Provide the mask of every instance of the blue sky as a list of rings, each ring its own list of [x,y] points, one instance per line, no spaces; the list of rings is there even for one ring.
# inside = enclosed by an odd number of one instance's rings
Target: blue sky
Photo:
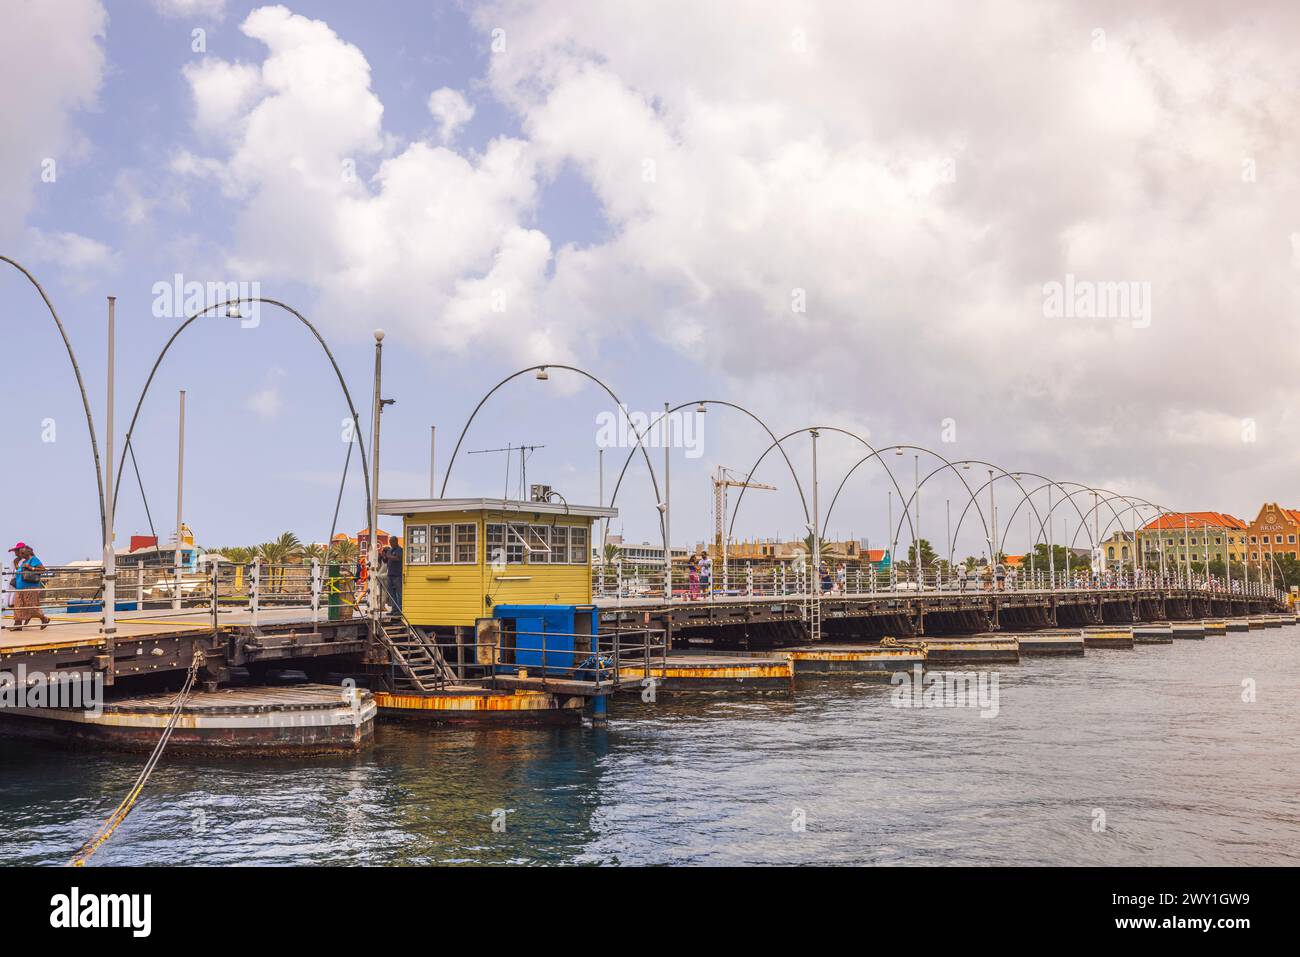
[[[1295,504],[1294,380],[1284,350],[1256,349],[1257,342],[1293,341],[1300,303],[1294,63],[1280,37],[1296,24],[1287,4],[1265,4],[1249,24],[1170,2],[1136,18],[1121,4],[1038,3],[1033,16],[997,4],[801,3],[635,6],[565,3],[298,2],[279,7],[226,0],[63,0],[3,10],[3,99],[11,130],[0,153],[0,248],[41,278],[70,331],[102,429],[105,296],[118,296],[118,442],[153,360],[179,319],[152,314],[157,282],[251,281],[319,324],[367,418],[374,328],[387,329],[383,494],[420,495],[427,487],[429,425],[438,425],[440,470],[469,411],[494,382],[533,362],[571,362],[599,374],[637,411],[707,396],[746,404],[781,432],[816,423],[846,427],[882,445],[897,441],[1131,492],[1171,507],[1226,510],[1250,518],[1263,499]],[[314,541],[327,535],[344,456],[341,395],[315,342],[286,315],[265,310],[256,329],[210,318],[187,331],[156,376],[135,445],[156,526],[166,536],[175,523],[176,391],[188,390],[185,517],[204,545],[263,541],[286,529]],[[8,419],[0,435],[0,538],[29,540],[54,562],[97,553],[96,508],[84,423],[63,348],[36,293],[8,266],[0,277]],[[600,390],[562,374],[513,382],[485,408],[464,449],[537,444],[528,472],[574,501],[595,501]],[[714,409],[697,450],[674,452],[674,538],[686,545],[710,538],[708,471],[719,463],[745,471],[767,442],[743,417]],[[1044,289],[1069,277],[1147,288],[1153,314],[1083,319],[1048,316]],[[770,457],[760,476],[780,489],[747,499],[737,535],[801,536],[803,517],[788,474]],[[857,470],[829,532],[884,540],[889,486],[875,467]],[[639,464],[629,476],[621,525],[633,541],[655,534],[653,499]],[[498,455],[460,458],[450,494],[500,494],[503,463]],[[942,543],[944,500],[965,501],[958,482],[941,475],[923,496],[923,533]],[[854,441],[831,435],[822,444],[826,497],[863,452]],[[118,541],[148,525],[130,472],[119,504]],[[363,524],[357,482],[345,496],[343,528]],[[807,482],[808,442],[790,446]],[[970,525],[957,551],[980,552]]]

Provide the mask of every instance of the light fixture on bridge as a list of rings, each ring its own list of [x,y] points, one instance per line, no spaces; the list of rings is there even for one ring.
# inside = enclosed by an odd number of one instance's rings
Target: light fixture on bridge
[[[243,319],[239,301],[235,300],[230,303],[227,308],[226,313],[227,318],[234,319]]]
[[[667,503],[661,501],[656,504],[656,507],[660,513],[666,512],[668,507]]]
[[[962,464],[963,471],[964,470],[969,470],[971,466],[969,462],[966,462]]]
[[[535,378],[540,381],[546,381],[549,379],[549,375],[545,366],[541,366],[537,372]]]
[[[903,456],[903,449],[900,445],[900,447],[896,447],[895,452],[897,456]]]
[[[697,405],[696,410],[699,413],[707,413],[707,408],[705,401],[700,401]]]

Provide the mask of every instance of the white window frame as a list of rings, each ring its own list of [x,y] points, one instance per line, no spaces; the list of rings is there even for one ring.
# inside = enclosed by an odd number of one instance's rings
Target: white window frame
[[[408,525],[406,529],[407,541],[407,565],[428,565],[430,553],[428,524]],[[423,537],[422,543],[416,540]]]
[[[569,564],[587,565],[591,562],[592,548],[592,538],[589,527],[584,525],[569,526]],[[574,538],[579,536],[582,540],[581,544],[576,543]],[[575,560],[575,554],[581,557]]]
[[[531,564],[550,564],[552,552],[550,546],[549,525],[538,525],[530,524],[525,527],[525,539],[526,561]]]
[[[430,523],[429,528],[429,565],[446,565],[453,564],[454,552],[454,525],[450,523]],[[445,559],[439,559],[437,555],[440,548],[447,548]],[[446,535],[444,542],[438,541],[440,532]]]
[[[570,531],[571,526],[558,524],[549,527],[550,555],[550,563],[555,564],[568,564],[570,559],[569,551]],[[556,540],[561,537],[563,538],[563,544]]]
[[[479,553],[478,542],[478,522],[458,522],[454,524],[452,538],[452,564],[465,565],[477,565]],[[468,560],[461,557],[461,546],[472,546],[472,552]],[[467,541],[463,540],[463,536],[467,529],[469,533]]]

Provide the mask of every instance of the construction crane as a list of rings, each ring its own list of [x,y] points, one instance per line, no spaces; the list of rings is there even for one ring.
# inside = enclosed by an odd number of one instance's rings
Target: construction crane
[[[736,479],[732,476],[738,474],[735,470],[722,466],[717,466],[712,480],[714,496],[715,539],[714,543],[715,555],[720,556],[725,567],[728,558],[724,543],[724,528],[726,521],[728,508],[727,501],[727,489],[732,488],[747,488],[763,490],[776,490],[775,486]]]

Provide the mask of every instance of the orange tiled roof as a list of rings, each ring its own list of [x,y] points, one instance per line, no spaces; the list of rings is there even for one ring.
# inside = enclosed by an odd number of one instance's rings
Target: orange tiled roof
[[[1207,526],[1234,529],[1246,529],[1249,525],[1240,519],[1225,513],[1206,511],[1183,513],[1167,513],[1143,526],[1142,531],[1189,529]]]

